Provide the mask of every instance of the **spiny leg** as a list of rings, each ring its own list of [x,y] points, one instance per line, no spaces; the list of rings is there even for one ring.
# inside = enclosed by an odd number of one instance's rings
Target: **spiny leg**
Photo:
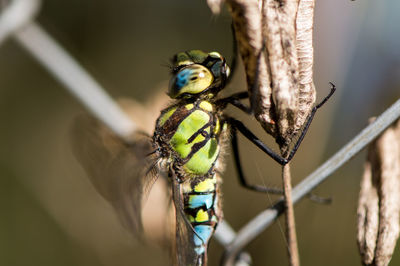
[[[248,189],[258,192],[277,194],[283,194],[282,190],[275,188],[269,188],[264,186],[256,185],[249,184],[245,178],[241,164],[239,150],[237,136],[237,132],[235,127],[231,126],[231,142],[233,153],[235,164],[237,170],[240,183],[242,186]]]
[[[231,142],[233,153],[235,164],[238,174],[239,180],[241,185],[248,189],[258,192],[276,194],[282,195],[283,191],[281,189],[249,184],[246,179],[242,168],[238,144],[236,128],[231,126]],[[322,204],[330,204],[333,200],[330,198],[321,197],[311,192],[308,194],[308,198],[312,201]]]
[[[325,104],[333,94],[335,92],[336,88],[334,84],[330,82],[331,87],[331,91],[330,92],[320,103],[313,107],[313,108],[307,120],[299,138],[287,158],[288,163],[291,159],[292,159],[298,149],[306,134],[310,126],[315,114],[317,110]]]
[[[290,153],[288,158],[286,159],[280,156],[267,146],[260,140],[241,122],[231,117],[227,118],[227,120],[231,127],[231,134],[232,136],[231,141],[235,163],[239,177],[241,185],[253,191],[278,194],[282,194],[282,191],[278,189],[263,187],[264,186],[254,185],[248,184],[244,175],[243,172],[240,160],[237,137],[237,129],[248,139],[277,162],[282,165],[287,164],[293,157],[300,145],[305,136],[310,125],[317,110],[325,104],[332,95],[336,89],[334,84],[330,83],[332,87],[330,93],[318,104],[312,109],[311,113],[308,118],[304,128],[299,138],[294,147]],[[310,200],[317,202],[326,204],[331,202],[331,200],[319,197],[311,193],[309,195]],[[235,95],[230,96],[232,97],[223,98],[224,102],[229,103],[233,102],[229,99],[234,99]]]
[[[252,114],[252,111],[250,107],[240,102],[241,99],[245,99],[249,97],[249,95],[247,91],[243,91],[241,92],[235,93],[230,96],[220,99],[216,102],[216,105],[220,107],[222,110],[225,109],[228,104],[231,104],[241,110],[247,114]]]
[[[318,105],[314,106],[307,120],[299,138],[287,158],[284,158],[278,154],[268,147],[260,140],[241,122],[231,117],[227,117],[227,122],[234,128],[238,130],[248,139],[277,162],[282,165],[287,164],[293,157],[298,149],[306,134],[315,115],[316,111],[326,103],[333,94],[335,92],[336,88],[334,84],[330,82],[331,88],[330,92]],[[234,104],[236,99],[241,99],[241,97],[246,98],[246,92],[241,92],[232,95],[232,96],[221,99],[218,102],[221,104],[226,104],[230,103],[237,107],[240,109],[242,108]]]
[[[226,85],[228,85],[232,79],[237,68],[237,52],[238,54],[237,42],[234,27],[233,21],[231,24],[231,29],[233,45],[232,46],[233,51],[232,55],[232,59],[230,63],[230,73],[226,82]]]
[[[257,137],[240,121],[234,118],[228,116],[227,121],[230,125],[232,129],[231,128],[232,131],[237,129],[241,133],[249,140],[265,153],[268,155],[277,162],[282,165],[284,165],[288,163],[287,159],[284,158],[272,150]]]
[[[309,128],[317,110],[323,106],[335,92],[336,88],[334,84],[330,82],[331,88],[330,92],[320,103],[313,107],[312,111],[308,117],[304,127],[301,133],[299,138],[290,152],[288,157],[286,159],[279,155],[269,148],[263,143],[241,122],[233,118],[228,118],[229,122],[235,127],[247,138],[251,141],[281,165],[285,165],[287,163],[293,158],[304,138]],[[240,102],[239,103],[239,99],[244,99],[248,97],[247,92],[240,92],[232,95],[228,97],[220,99],[217,103],[221,105],[224,109],[227,104],[231,104],[243,111],[251,115],[251,109]]]

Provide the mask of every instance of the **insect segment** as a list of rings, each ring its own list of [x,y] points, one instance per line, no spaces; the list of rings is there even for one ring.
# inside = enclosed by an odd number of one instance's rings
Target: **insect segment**
[[[170,80],[169,95],[178,100],[176,104],[163,110],[157,122],[153,139],[162,158],[169,162],[170,176],[172,182],[177,182],[181,192],[179,196],[183,203],[175,202],[176,207],[181,208],[189,224],[189,228],[192,232],[192,245],[196,255],[195,265],[205,265],[207,247],[210,239],[218,223],[222,216],[222,212],[219,205],[219,177],[217,173],[222,170],[218,161],[221,147],[226,130],[226,124],[222,121],[222,117],[215,104],[214,98],[223,85],[229,73],[229,68],[220,54],[215,52],[207,54],[201,51],[195,50],[179,54],[174,57],[174,77]]]

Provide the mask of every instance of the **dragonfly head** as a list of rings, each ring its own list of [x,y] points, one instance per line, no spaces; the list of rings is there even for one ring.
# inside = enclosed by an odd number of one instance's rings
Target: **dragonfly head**
[[[225,60],[218,52],[212,52],[208,53],[198,50],[189,50],[191,51],[182,52],[175,55],[172,60],[173,66],[172,77],[170,81],[168,95],[172,98],[176,99],[181,98],[194,98],[199,97],[202,95],[211,95],[215,97],[219,91],[225,87],[227,79],[230,73],[230,69]]]

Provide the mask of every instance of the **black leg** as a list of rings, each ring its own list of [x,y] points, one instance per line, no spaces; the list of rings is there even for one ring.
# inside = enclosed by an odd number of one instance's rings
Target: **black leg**
[[[336,88],[334,84],[330,82],[331,87],[331,91],[330,92],[320,103],[313,107],[313,108],[307,120],[299,138],[291,151],[288,157],[287,156],[287,161],[290,161],[293,157],[298,149],[306,134],[309,128],[315,114],[317,110],[325,104],[333,94],[335,92]]]
[[[277,162],[282,165],[288,164],[288,160],[282,157],[267,146],[259,139],[241,122],[231,117],[228,117],[227,120],[231,127],[232,132],[239,130],[243,135],[264,152]],[[235,132],[235,133],[233,135],[237,133]]]
[[[237,53],[238,53],[236,36],[235,34],[234,25],[232,21],[231,26],[231,28],[233,45],[232,47],[233,51],[232,55],[232,59],[229,66],[230,68],[230,74],[227,79],[226,84],[229,84],[233,77],[237,67]]]
[[[252,112],[251,108],[248,106],[240,102],[241,99],[245,99],[249,97],[249,95],[247,91],[245,91],[241,92],[235,93],[228,97],[223,98],[218,100],[216,104],[218,106],[222,109],[225,109],[227,105],[227,104],[231,104],[241,110],[247,114],[251,114]]]
[[[294,156],[305,136],[315,115],[316,111],[326,103],[333,94],[335,92],[336,88],[334,84],[330,83],[331,87],[330,93],[318,104],[313,108],[307,120],[299,138],[295,144],[288,157],[284,158],[278,154],[268,147],[260,140],[241,122],[231,117],[227,117],[227,121],[231,126],[231,127],[236,129],[240,131],[244,136],[252,142],[264,152],[277,162],[282,165],[287,164]],[[245,96],[244,92],[242,93],[235,94],[230,97],[224,98],[220,100],[222,104],[225,104],[234,102],[233,99],[238,99],[237,95]],[[239,108],[241,107],[234,105]]]
[[[242,92],[238,92],[233,94],[229,96],[218,100],[218,102],[225,103],[225,102],[229,103],[232,99],[238,99],[236,100],[245,99],[249,97],[249,95],[247,91],[240,91]]]
[[[243,173],[243,172],[240,159],[239,151],[237,137],[237,132],[235,127],[231,127],[231,135],[232,133],[231,141],[234,158],[235,163],[238,174],[239,180],[241,185],[246,188],[254,191],[259,192],[277,194],[283,194],[282,190],[275,188],[269,188],[264,186],[248,184]]]
[[[253,114],[252,113],[252,111],[251,107],[248,106],[240,102],[239,100],[235,99],[230,102],[230,104],[231,104],[239,109],[245,113],[249,115]]]
[[[314,107],[306,122],[305,126],[299,138],[294,147],[290,153],[288,158],[286,159],[281,156],[275,152],[267,146],[250,131],[242,122],[231,117],[226,118],[226,121],[230,124],[232,137],[231,141],[235,163],[239,177],[239,180],[242,185],[247,188],[254,191],[268,193],[278,194],[282,194],[282,190],[274,188],[268,188],[263,186],[255,185],[248,184],[244,176],[240,160],[238,144],[237,137],[237,130],[239,130],[243,135],[264,152],[277,162],[282,165],[287,164],[293,157],[300,145],[305,136],[310,125],[317,110],[325,104],[333,94],[335,92],[336,88],[334,84],[330,83],[331,85],[331,92],[318,104]],[[323,199],[311,194],[309,196],[311,200],[318,202],[329,203],[329,199]],[[232,95],[233,98],[229,97],[222,99],[226,103],[232,103],[230,99],[235,99],[234,96],[236,95]]]

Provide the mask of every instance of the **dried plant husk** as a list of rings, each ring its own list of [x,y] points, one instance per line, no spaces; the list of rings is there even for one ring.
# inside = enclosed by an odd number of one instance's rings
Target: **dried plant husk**
[[[315,0],[300,0],[299,2],[296,20],[296,45],[299,71],[298,90],[298,107],[297,118],[293,129],[293,133],[295,136],[303,126],[311,111],[316,100],[316,92],[313,80],[313,27]]]
[[[299,90],[298,89],[299,71],[296,44],[296,15],[299,1],[287,1],[283,2],[268,0],[263,2],[262,8],[263,18],[263,31],[266,42],[267,58],[267,65],[269,70],[271,83],[272,95],[275,108],[274,113],[280,140],[278,143],[281,147],[281,149],[285,147],[290,143],[298,111]]]
[[[357,213],[358,217],[357,239],[362,261],[364,265],[377,265],[379,266],[388,265],[392,256],[399,234],[400,193],[400,124],[398,121],[397,124],[389,128],[377,139],[368,147],[368,155],[361,184],[361,188]]]
[[[239,49],[245,68],[248,87],[250,93],[252,107],[255,116],[265,130],[275,138],[280,147],[282,154],[285,155],[288,149],[302,128],[312,109],[316,95],[312,79],[313,55],[312,37],[314,1],[307,0],[283,1],[265,0],[261,1],[251,0],[227,0],[232,17]]]
[[[361,187],[358,206],[357,215],[358,220],[357,225],[357,240],[362,260],[365,265],[369,265],[373,262],[376,245],[376,238],[378,233],[379,219],[379,202],[378,193],[376,187],[372,183],[372,176],[371,163],[367,161],[364,166],[364,172],[361,183]]]
[[[275,135],[276,131],[272,104],[272,92],[270,84],[270,79],[267,66],[266,57],[264,56],[263,45],[264,38],[262,28],[262,17],[259,2],[255,0],[228,0],[227,3],[232,16],[236,38],[246,74],[246,78],[250,95],[251,103],[255,103],[252,108],[257,119],[269,134]]]

